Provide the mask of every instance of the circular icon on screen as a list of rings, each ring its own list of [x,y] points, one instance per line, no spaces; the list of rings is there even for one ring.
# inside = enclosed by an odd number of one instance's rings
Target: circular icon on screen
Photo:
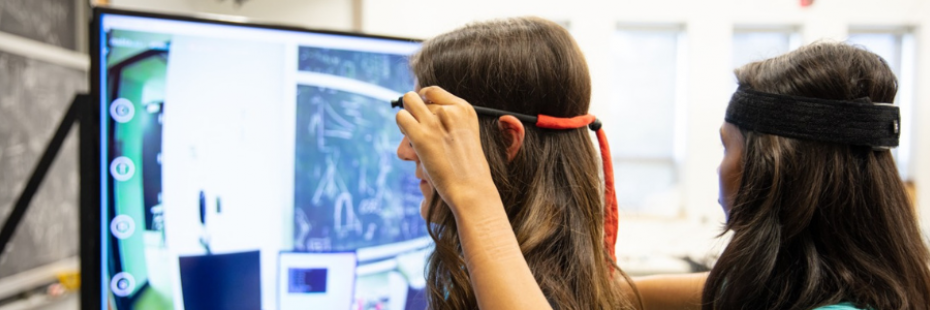
[[[125,297],[130,295],[134,291],[135,287],[135,281],[133,277],[129,274],[125,272],[120,272],[114,276],[111,280],[110,287],[114,295],[121,297]]]
[[[133,118],[135,110],[132,102],[127,99],[123,98],[118,98],[112,102],[109,110],[111,116],[116,122],[123,123],[129,122]]]
[[[119,181],[125,181],[130,179],[134,174],[135,170],[134,163],[128,157],[123,156],[115,158],[111,163],[110,170],[111,174],[113,178]]]
[[[126,215],[117,215],[111,222],[110,226],[111,232],[116,238],[121,239],[125,239],[130,237],[134,232],[135,228],[135,224],[132,218]]]

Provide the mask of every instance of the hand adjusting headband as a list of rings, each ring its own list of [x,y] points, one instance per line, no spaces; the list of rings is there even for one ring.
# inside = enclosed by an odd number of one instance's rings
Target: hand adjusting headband
[[[886,150],[898,146],[900,133],[900,108],[887,103],[872,103],[868,97],[849,101],[845,100],[832,100],[795,96],[766,93],[753,90],[746,87],[740,87],[733,95],[726,112],[725,120],[743,129],[763,133],[793,138],[852,145],[869,146],[876,150]]]
[[[506,115],[511,115],[523,122],[532,124],[539,128],[563,130],[587,127],[591,130],[596,132],[604,170],[605,188],[605,204],[604,208],[605,216],[604,222],[605,236],[605,248],[612,260],[616,262],[615,251],[615,246],[617,238],[618,224],[618,212],[617,201],[614,184],[613,167],[608,142],[600,121],[590,114],[568,118],[562,118],[544,115],[533,116],[472,105],[477,114],[498,117]],[[392,108],[403,108],[403,97],[391,101]]]

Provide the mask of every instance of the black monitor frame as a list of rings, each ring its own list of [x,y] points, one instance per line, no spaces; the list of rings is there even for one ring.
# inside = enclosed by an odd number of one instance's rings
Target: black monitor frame
[[[94,7],[89,30],[89,50],[91,65],[89,70],[90,102],[84,106],[80,115],[80,231],[81,303],[81,310],[101,310],[106,306],[102,289],[102,252],[100,239],[102,218],[101,209],[101,178],[100,149],[102,144],[101,135],[100,103],[102,99],[100,80],[100,73],[102,62],[100,58],[100,40],[101,18],[103,14],[109,14],[163,19],[264,29],[293,31],[320,34],[327,34],[392,40],[408,42],[422,42],[416,39],[350,32],[306,28],[295,26],[223,20],[201,16],[146,12],[100,7]]]

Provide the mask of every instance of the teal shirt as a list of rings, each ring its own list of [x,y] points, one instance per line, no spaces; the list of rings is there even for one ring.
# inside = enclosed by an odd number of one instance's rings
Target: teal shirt
[[[833,305],[821,307],[814,309],[815,310],[863,310],[859,308],[857,308],[851,303],[845,302]]]

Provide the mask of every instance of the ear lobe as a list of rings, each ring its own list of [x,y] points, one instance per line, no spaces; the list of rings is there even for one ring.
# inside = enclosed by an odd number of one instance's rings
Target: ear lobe
[[[505,139],[507,143],[507,147],[506,149],[508,161],[514,160],[513,159],[522,146],[525,135],[525,128],[522,122],[512,115],[504,115],[499,118],[498,125],[501,132],[505,135]]]

